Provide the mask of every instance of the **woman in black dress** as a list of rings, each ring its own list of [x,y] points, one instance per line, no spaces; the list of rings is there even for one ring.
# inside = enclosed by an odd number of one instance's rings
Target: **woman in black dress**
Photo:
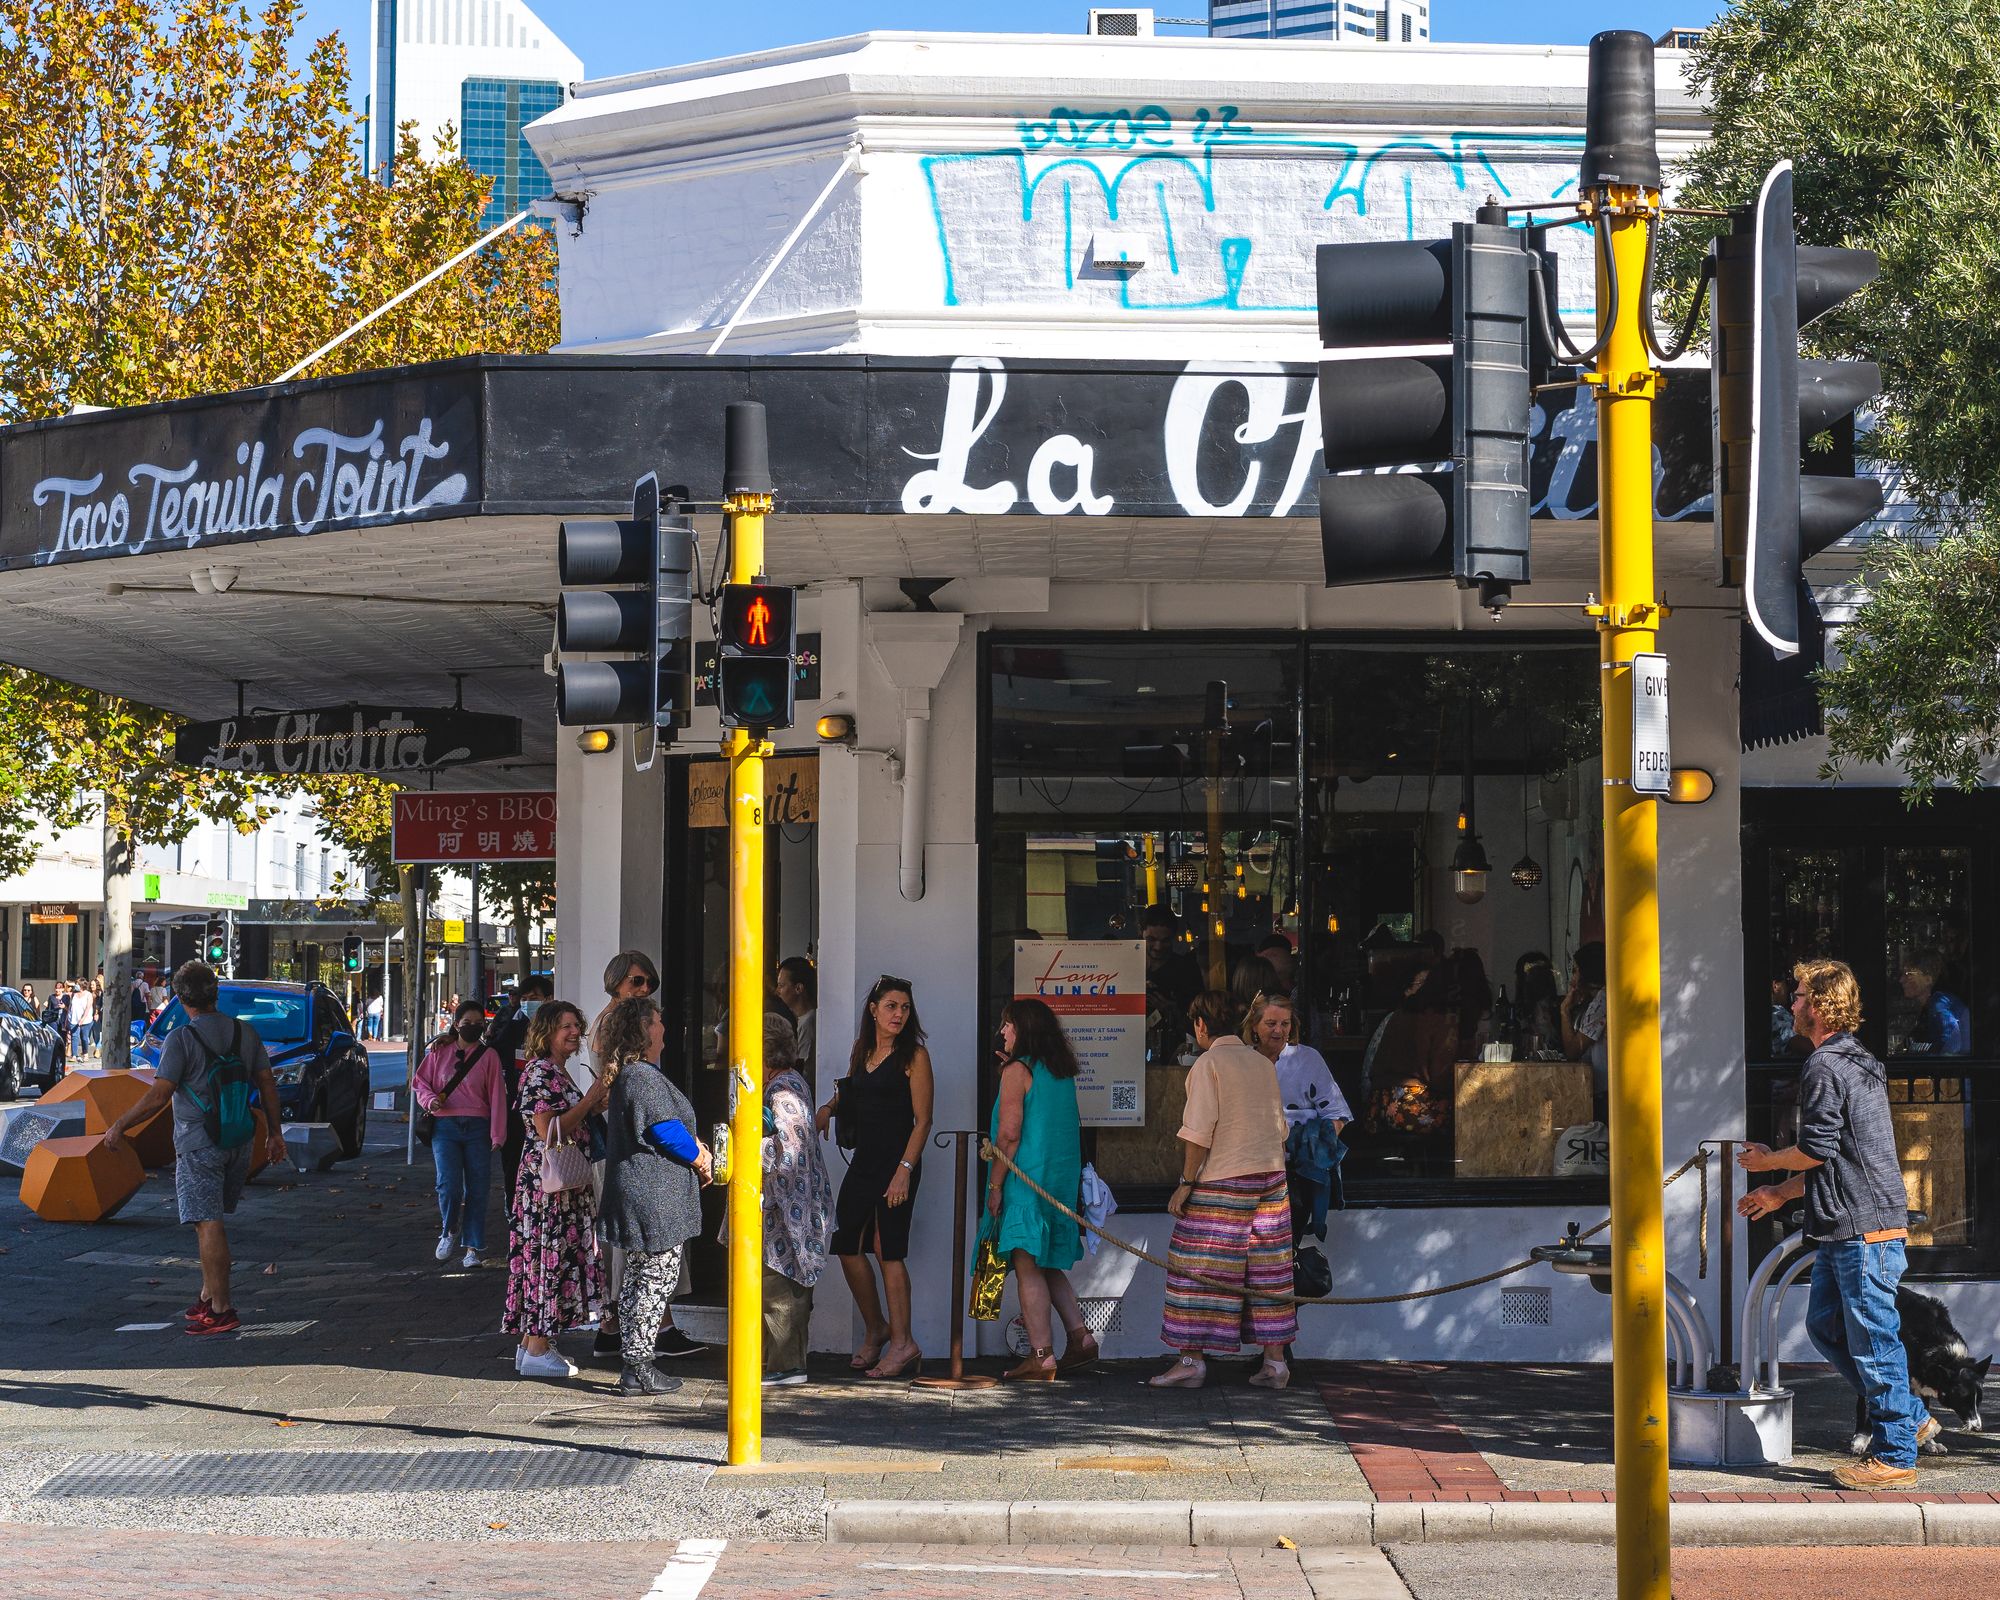
[[[849,1364],[873,1378],[892,1378],[920,1369],[922,1355],[912,1336],[910,1280],[906,1265],[912,1206],[920,1176],[920,1157],[932,1125],[934,1086],[932,1067],[909,980],[883,975],[869,990],[848,1073],[815,1119],[824,1137],[837,1110],[855,1142],[836,1204],[836,1227],[831,1244],[865,1324],[864,1338]],[[871,1253],[880,1264],[881,1293],[868,1257]]]

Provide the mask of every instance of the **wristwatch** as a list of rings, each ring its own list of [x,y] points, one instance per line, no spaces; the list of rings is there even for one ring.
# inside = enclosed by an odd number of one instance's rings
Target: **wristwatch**
[[[906,1159],[901,1159],[898,1164],[902,1169],[913,1172],[914,1168],[913,1163]]]

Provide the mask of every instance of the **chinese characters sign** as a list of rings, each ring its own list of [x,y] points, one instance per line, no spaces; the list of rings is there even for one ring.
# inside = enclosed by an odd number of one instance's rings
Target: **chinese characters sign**
[[[507,793],[400,793],[394,796],[392,859],[398,863],[457,864],[554,859],[556,852],[557,796],[548,792]]]
[[[1077,1094],[1083,1126],[1140,1127],[1145,1123],[1145,949],[1141,941],[1041,941],[1015,941],[1015,997],[1042,999],[1055,1013],[1078,1060]]]

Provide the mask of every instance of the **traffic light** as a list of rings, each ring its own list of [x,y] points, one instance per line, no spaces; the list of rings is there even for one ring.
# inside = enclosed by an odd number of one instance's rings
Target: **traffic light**
[[[1858,293],[1879,270],[1873,251],[1798,245],[1794,232],[1792,163],[1783,161],[1769,172],[1753,209],[1737,212],[1734,232],[1715,240],[1712,384],[1718,582],[1742,586],[1748,623],[1779,657],[1798,654],[1803,636],[1817,635],[1815,604],[1803,577],[1803,563],[1880,513],[1884,500],[1879,480],[1855,475],[1855,412],[1880,392],[1880,373],[1874,362],[1801,359],[1798,330]]]
[[[360,935],[348,935],[343,938],[343,969],[350,974],[360,973],[363,967],[363,941]]]
[[[691,602],[695,561],[693,525],[670,507],[663,516],[656,476],[648,473],[635,487],[632,519],[565,519],[559,528],[558,577],[565,590],[558,603],[557,652],[613,653],[637,659],[557,662],[557,716],[560,724],[617,723],[653,726],[667,737],[688,723],[692,704]]]
[[[1530,250],[1536,242],[1483,212],[1480,222],[1454,224],[1450,240],[1330,244],[1317,248],[1318,313],[1322,345],[1335,352],[1410,346],[1396,355],[1323,360],[1318,371],[1325,468],[1318,484],[1325,582],[1331,585],[1451,577],[1495,605],[1529,577]]]
[[[227,965],[230,951],[229,931],[226,919],[215,917],[207,920],[203,942],[203,959],[209,966],[220,969]]]
[[[794,720],[796,629],[796,591],[788,586],[760,582],[724,585],[720,603],[716,694],[722,727],[760,729],[789,728]]]

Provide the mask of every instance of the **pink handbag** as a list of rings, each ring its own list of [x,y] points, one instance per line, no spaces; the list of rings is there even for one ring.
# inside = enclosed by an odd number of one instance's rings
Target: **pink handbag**
[[[591,1163],[574,1141],[563,1138],[559,1117],[552,1117],[550,1125],[551,1139],[544,1145],[541,1178],[541,1192],[553,1195],[581,1189],[590,1185],[592,1172]]]

